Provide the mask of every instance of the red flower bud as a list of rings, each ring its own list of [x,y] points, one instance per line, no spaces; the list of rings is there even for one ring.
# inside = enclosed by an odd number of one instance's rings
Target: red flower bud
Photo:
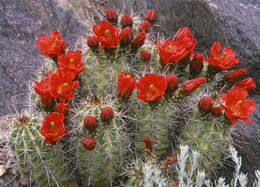
[[[151,53],[149,51],[145,50],[141,50],[140,53],[142,58],[144,62],[146,62],[150,61],[151,57]]]
[[[58,103],[56,106],[56,108],[59,113],[64,113],[62,114],[67,115],[68,112],[70,108],[70,104],[68,103]]]
[[[256,88],[256,84],[252,78],[250,77],[245,79],[244,79],[238,82],[234,85],[234,87],[238,87],[242,89],[249,90],[254,90]]]
[[[89,130],[93,130],[97,128],[98,126],[98,122],[96,118],[97,117],[91,116],[85,116],[84,121],[84,127],[88,129]]]
[[[199,77],[191,80],[187,80],[189,81],[184,82],[181,88],[182,92],[185,94],[183,95],[188,95],[195,91],[200,85],[206,82],[206,79],[202,77]]]
[[[144,16],[144,19],[150,21],[150,22],[154,22],[156,19],[156,13],[154,9],[150,10],[147,12],[146,13]]]
[[[201,112],[205,112],[206,113],[211,111],[213,106],[212,99],[210,98],[211,97],[205,96],[201,98],[198,104],[198,107]]]
[[[133,24],[133,20],[129,14],[124,14],[121,19],[121,24],[125,27],[131,27]]]
[[[178,79],[176,75],[175,74],[171,74],[166,77],[167,85],[167,90],[172,92],[176,90],[178,87]]]
[[[139,32],[138,34],[133,40],[131,45],[133,49],[138,49],[144,44],[146,37],[146,33],[144,32]]]
[[[167,157],[165,160],[165,161],[167,164],[168,165],[178,162],[178,161],[177,157]]]
[[[114,117],[114,113],[112,109],[113,108],[107,107],[103,109],[102,110],[100,114],[100,117],[103,123],[110,123],[111,121]]]
[[[143,141],[145,144],[145,148],[151,151],[153,150],[154,141],[151,139],[147,137],[144,137]]]
[[[95,36],[88,36],[87,40],[87,44],[89,48],[94,50],[98,48],[99,46],[99,45],[98,41],[97,41]]]
[[[200,74],[200,73],[203,68],[203,62],[204,56],[203,58],[203,53],[199,53],[195,52],[193,54],[193,58],[190,63],[190,69],[191,73],[196,75]]]
[[[220,116],[222,113],[221,107],[219,106],[215,106],[211,109],[213,110],[211,111],[214,116]]]
[[[120,34],[121,38],[122,38],[120,42],[121,42],[121,45],[126,46],[130,44],[133,39],[133,32],[131,28],[129,27],[127,27],[123,29]]]
[[[84,146],[87,150],[91,150],[95,149],[96,143],[95,139],[91,138],[87,138],[82,142]]]
[[[229,82],[233,82],[234,81],[240,77],[246,74],[247,74],[247,69],[243,68],[241,68],[241,69],[229,71],[226,76],[226,78]]]
[[[131,95],[135,87],[136,78],[134,77],[133,76],[131,73],[127,73],[121,72],[122,73],[118,73],[118,81],[117,94],[120,99],[128,99]]]
[[[151,27],[151,26],[150,22],[149,22],[145,20],[144,21],[143,20],[139,26],[139,31],[142,32],[140,31],[146,32],[146,33],[150,31]]]
[[[111,9],[107,9],[106,12],[106,17],[109,22],[116,22],[118,17],[117,12],[113,9],[109,8]]]

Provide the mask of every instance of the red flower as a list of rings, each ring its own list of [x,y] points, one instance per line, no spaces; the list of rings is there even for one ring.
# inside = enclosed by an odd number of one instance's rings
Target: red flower
[[[65,49],[67,46],[68,45],[64,43],[64,40],[59,32],[54,30],[50,32],[50,38],[46,37],[48,36],[42,35],[42,34],[38,36],[38,40],[35,45],[36,45],[37,48],[43,52],[41,54],[45,55],[51,58],[54,58],[58,56],[59,55],[64,53]]]
[[[154,22],[156,19],[156,12],[153,8],[152,10],[150,10],[147,12],[146,13],[144,16],[144,19],[150,21],[150,22]]]
[[[87,40],[87,44],[89,48],[94,50],[97,49],[99,45],[98,41],[97,41],[95,36],[88,36]]]
[[[97,117],[91,116],[85,116],[84,121],[84,127],[88,129],[88,130],[92,130],[97,128],[98,126],[98,122],[96,118]]]
[[[53,104],[54,99],[51,94],[51,92],[50,77],[52,76],[53,72],[48,72],[47,75],[47,77],[39,82],[35,81],[34,82],[35,86],[34,87],[35,92],[39,94],[41,98],[41,103],[42,103],[44,107],[51,107]]]
[[[102,110],[100,114],[100,117],[103,123],[110,123],[114,117],[114,113],[112,108],[111,107],[107,107],[103,109]]]
[[[226,76],[225,76],[228,81],[231,82],[235,81],[235,80],[244,75],[247,74],[247,70],[245,68],[241,68],[241,69],[229,71]]]
[[[166,77],[167,85],[167,90],[172,92],[176,90],[177,90],[178,86],[178,79],[176,75],[175,74],[171,74]]]
[[[103,20],[99,22],[99,25],[94,25],[92,28],[93,33],[97,36],[96,39],[99,43],[100,41],[100,46],[98,47],[102,48],[106,47],[107,48],[117,48],[119,41],[120,43],[121,38],[119,34],[119,32],[117,28],[112,25],[112,24],[105,20]]]
[[[106,17],[109,22],[116,22],[118,17],[117,12],[113,9],[109,8],[111,9],[107,9],[106,12]]]
[[[127,27],[123,29],[120,34],[121,38],[121,44],[124,46],[126,46],[130,44],[133,39],[133,32],[131,28],[129,27]]]
[[[154,141],[151,139],[147,137],[144,137],[143,141],[145,144],[145,148],[151,151],[153,150]]]
[[[215,42],[212,46],[210,52],[210,59],[205,59],[210,65],[221,70],[226,70],[227,67],[235,67],[239,60],[240,59],[236,58],[236,55],[233,49],[228,47],[224,47],[222,51],[220,52],[221,47],[221,43],[219,42]]]
[[[82,55],[81,51],[68,51],[67,53],[58,57],[58,63],[62,70],[71,72],[75,74],[76,77],[80,73],[85,70],[83,61],[81,60],[82,56]]]
[[[129,14],[124,14],[121,18],[121,24],[125,27],[131,27],[133,24],[133,20]]]
[[[244,79],[238,82],[234,85],[234,87],[238,87],[242,89],[249,90],[254,90],[256,88],[256,84],[252,78],[250,77],[245,79]]]
[[[141,50],[140,53],[142,58],[144,62],[149,62],[151,58],[151,53],[149,51],[145,50]]]
[[[158,52],[160,57],[160,62],[162,66],[163,67],[167,65],[168,64],[175,65],[177,62],[188,54],[188,52],[183,46],[181,42],[176,42],[172,40],[167,40],[162,43],[158,42],[157,43]]]
[[[222,113],[221,107],[219,106],[214,106],[211,111],[214,116],[220,116]]]
[[[140,31],[146,32],[146,33],[150,31],[151,27],[151,25],[149,21],[144,20],[144,22],[143,20],[139,26],[139,31],[142,32]]]
[[[68,103],[58,103],[56,106],[56,108],[59,113],[64,113],[62,114],[67,115],[68,112],[70,108],[70,104]]]
[[[165,77],[164,76],[160,76],[152,73],[150,74],[146,74],[142,77],[140,79],[138,83],[136,83],[136,86],[135,86],[138,92],[137,98],[143,101],[144,101],[148,102],[161,100],[164,94],[167,87],[167,82]]]
[[[84,146],[87,150],[91,150],[95,149],[96,143],[95,139],[91,138],[87,138],[82,142]]]
[[[198,107],[201,112],[205,112],[206,113],[211,111],[213,107],[212,99],[210,97],[206,96],[205,96],[201,98],[198,104]]]
[[[191,72],[196,74],[198,75],[201,71],[203,68],[203,62],[204,56],[203,58],[203,53],[199,53],[195,52],[193,54],[193,58],[190,63],[190,68]]]
[[[144,32],[139,32],[138,34],[133,40],[131,44],[131,45],[133,49],[137,49],[141,47],[144,43],[146,38],[146,33]]]
[[[178,32],[176,37],[176,41],[181,43],[186,50],[187,51],[187,55],[191,54],[193,51],[196,45],[196,41],[194,37],[190,32],[190,29],[187,27],[183,27],[185,28],[181,28]]]
[[[65,102],[67,98],[68,99],[72,99],[74,96],[74,92],[73,94],[74,89],[78,87],[79,86],[79,82],[77,81],[73,81],[73,80],[75,76],[73,73],[65,71],[58,69],[58,71],[51,76],[50,82],[52,90],[52,95],[54,98],[58,98],[60,102]]]
[[[49,143],[54,141],[58,141],[63,135],[68,134],[68,131],[65,130],[64,120],[64,116],[62,113],[54,112],[48,115],[43,119],[43,123],[41,128],[40,129],[40,133],[46,138],[44,141],[44,143]]]
[[[246,100],[244,99],[248,96],[248,92],[244,89],[238,88],[240,87],[236,87],[232,89],[227,93],[221,93],[221,98],[224,102],[224,104],[221,104],[221,106],[225,111],[226,116],[230,119],[232,124],[234,125],[237,123],[237,119],[240,119],[246,122],[247,123],[252,123],[252,122],[248,117],[249,114],[253,112],[254,112],[255,102],[255,100]]]
[[[118,79],[117,94],[120,99],[128,99],[131,95],[135,87],[136,78],[134,77],[133,76],[131,73],[127,73],[121,72],[122,73],[118,73]]]
[[[206,79],[202,77],[199,77],[194,79],[186,81],[182,84],[181,91],[185,94],[183,95],[188,95],[195,91],[200,85],[206,82]]]

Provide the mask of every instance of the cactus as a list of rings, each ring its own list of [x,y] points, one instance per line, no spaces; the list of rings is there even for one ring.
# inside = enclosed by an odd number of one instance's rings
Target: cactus
[[[148,171],[155,164],[162,168],[162,173],[151,174],[162,179],[161,186],[169,185],[176,181],[176,176],[168,170],[170,162],[175,162],[172,156],[178,154],[180,150],[180,145],[188,145],[193,149],[202,153],[202,166],[205,171],[210,171],[220,163],[230,141],[229,132],[230,120],[234,125],[239,118],[249,123],[248,114],[253,112],[254,101],[245,99],[247,95],[247,90],[254,89],[255,83],[250,79],[243,80],[233,86],[232,81],[245,74],[244,70],[227,72],[226,68],[235,66],[238,62],[233,49],[225,47],[220,53],[220,43],[216,42],[212,47],[210,58],[204,58],[202,53],[193,52],[196,42],[188,27],[180,29],[173,40],[162,41],[148,33],[155,20],[155,11],[151,10],[145,14],[143,22],[140,17],[118,16],[114,10],[108,9],[107,18],[110,22],[104,20],[91,28],[95,36],[89,36],[82,51],[66,50],[67,44],[58,31],[51,31],[50,37],[40,35],[36,44],[43,54],[49,57],[39,71],[37,79],[31,86],[29,97],[29,103],[35,115],[27,114],[29,120],[24,123],[15,123],[10,140],[10,146],[21,172],[33,184],[41,186],[67,186],[71,185],[88,186],[138,186],[143,184],[142,170]],[[118,19],[124,19],[119,25]],[[226,116],[221,114],[224,108]],[[143,180],[148,185],[149,181]],[[133,172],[129,172],[130,167]],[[155,45],[154,40],[158,41]]]

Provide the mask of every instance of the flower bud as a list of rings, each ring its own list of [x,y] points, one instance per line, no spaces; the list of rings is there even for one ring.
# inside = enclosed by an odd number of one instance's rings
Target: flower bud
[[[187,96],[188,95],[189,95],[195,91],[200,85],[206,82],[206,79],[202,77],[200,77],[190,80],[186,81],[182,84],[181,89],[182,93]]]
[[[123,27],[132,27],[133,23],[133,20],[129,14],[124,14],[121,19],[121,23]]]
[[[58,103],[56,106],[56,108],[59,113],[64,113],[62,114],[67,115],[68,112],[70,108],[70,104],[68,103]]]
[[[87,150],[91,150],[95,149],[96,143],[95,139],[91,138],[87,138],[82,142],[84,146]]]
[[[211,111],[213,106],[212,99],[210,97],[206,96],[205,96],[201,98],[198,104],[198,107],[201,112],[203,112],[207,113]]]
[[[107,107],[103,109],[102,110],[100,114],[100,117],[103,123],[110,123],[111,121],[114,117],[114,113],[112,109],[113,108]]]
[[[120,34],[122,39],[121,39],[120,43],[122,46],[126,46],[130,44],[133,39],[133,32],[131,28],[129,27],[127,27],[123,29]]]
[[[87,44],[90,49],[94,50],[98,48],[99,46],[99,45],[98,41],[97,41],[95,36],[88,36],[87,40]]]
[[[154,9],[150,10],[147,12],[146,13],[144,16],[144,19],[149,21],[150,22],[154,22],[156,19],[156,13]]]
[[[151,58],[151,53],[149,51],[145,50],[141,50],[140,53],[142,58],[144,62],[149,62]]]
[[[154,141],[151,139],[147,137],[144,137],[143,141],[145,144],[145,148],[151,151],[153,150]]]
[[[144,21],[143,20],[139,26],[139,31],[142,32],[140,31],[146,32],[146,33],[150,31],[151,27],[151,26],[150,22],[149,22],[145,20]]]
[[[203,62],[204,56],[203,58],[203,53],[198,53],[194,52],[193,54],[193,58],[190,63],[190,73],[195,75],[199,75],[203,68]]]
[[[176,75],[175,74],[171,74],[166,77],[167,85],[167,90],[172,92],[176,90],[178,87],[178,79]]]
[[[118,18],[117,12],[113,9],[109,8],[111,9],[107,9],[106,13],[106,17],[109,22],[117,22],[117,18]]]
[[[98,126],[98,122],[96,118],[97,117],[91,116],[85,116],[84,121],[84,127],[88,129],[89,130],[93,130],[97,128]]]
[[[131,47],[136,50],[140,48],[144,43],[146,38],[146,33],[144,32],[139,32],[138,34],[133,40],[131,44]]]
[[[226,76],[225,76],[228,81],[231,82],[235,81],[235,80],[244,75],[247,74],[247,69],[243,68],[241,68],[241,69],[229,71]]]
[[[211,109],[213,110],[211,111],[214,116],[220,116],[222,113],[221,107],[219,106],[215,106]]]

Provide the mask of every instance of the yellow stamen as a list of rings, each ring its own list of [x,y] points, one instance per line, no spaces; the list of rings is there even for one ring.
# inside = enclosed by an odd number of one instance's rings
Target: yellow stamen
[[[227,52],[224,52],[222,56],[226,56],[227,54]]]
[[[58,43],[59,41],[59,39],[57,37],[54,41],[56,42],[54,43]]]
[[[63,86],[66,87],[70,85],[68,83],[64,83]]]
[[[170,45],[169,44],[167,48],[169,49],[171,49],[174,48]]]
[[[53,128],[55,126],[55,122],[51,122],[50,124]]]
[[[131,76],[130,75],[126,75],[126,77],[130,78]]]
[[[74,63],[75,60],[72,58],[70,59],[70,63]]]
[[[152,83],[150,86],[150,89],[153,89],[155,87]]]
[[[50,86],[47,84],[45,84],[45,88],[48,88]]]
[[[105,34],[110,34],[110,30],[106,29],[108,30],[105,30]]]
[[[236,103],[239,104],[240,104],[244,101],[240,100]]]

